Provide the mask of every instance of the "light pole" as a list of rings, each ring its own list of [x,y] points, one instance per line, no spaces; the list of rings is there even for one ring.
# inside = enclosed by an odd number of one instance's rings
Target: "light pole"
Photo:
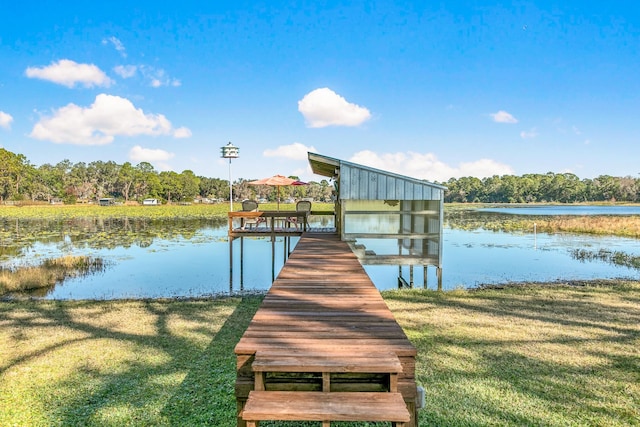
[[[232,212],[233,210],[233,193],[232,186],[231,163],[231,158],[239,158],[239,148],[234,146],[233,146],[231,142],[221,148],[221,158],[229,158],[229,177],[230,199],[230,207],[229,211]]]

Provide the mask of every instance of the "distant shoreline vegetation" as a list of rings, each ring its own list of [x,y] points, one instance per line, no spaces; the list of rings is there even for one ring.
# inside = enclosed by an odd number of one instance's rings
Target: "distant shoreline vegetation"
[[[466,213],[488,206],[484,204],[445,204],[445,223],[448,227],[467,230],[480,229],[509,232],[522,231],[526,232],[557,233],[569,233],[599,235],[607,235],[623,237],[640,238],[640,215],[545,215],[541,216],[527,215],[515,215],[477,212],[474,216]]]
[[[24,201],[69,204],[95,202],[101,198],[110,198],[119,203],[141,203],[145,199],[156,199],[161,203],[191,203],[195,201],[214,203],[229,199],[229,180],[197,176],[189,169],[180,173],[169,171],[157,172],[150,163],[144,162],[134,165],[128,162],[120,165],[112,161],[101,161],[72,163],[68,159],[55,164],[31,165],[25,156],[0,148],[0,203],[8,201]],[[581,179],[574,174],[549,172],[544,174],[507,175],[482,178],[470,177],[452,178],[442,184],[446,186],[445,203],[536,203],[623,202],[640,203],[640,178],[602,175],[592,179]],[[325,179],[302,186],[285,186],[280,189],[280,200],[310,198],[316,201],[330,202],[334,187]],[[250,199],[276,201],[277,194],[273,186],[250,186],[247,181],[260,177],[238,178],[233,182],[233,192],[236,200]]]
[[[191,203],[195,202],[216,203],[229,199],[229,180],[196,176],[192,170],[185,170],[180,173],[169,171],[157,172],[150,163],[144,162],[134,165],[128,162],[120,165],[112,161],[101,161],[72,163],[68,160],[64,160],[54,165],[46,164],[37,167],[32,165],[25,156],[0,148],[0,203],[8,201],[20,202],[24,201],[63,204],[70,204],[96,202],[100,199],[110,199],[116,203],[142,203],[146,199],[155,199],[160,203]],[[317,182],[311,182],[302,186],[284,186],[279,191],[280,200],[310,198],[317,201],[330,201],[333,187],[325,178]],[[233,188],[234,199],[238,201],[245,199],[265,200],[276,203],[277,193],[274,186],[250,186],[247,179],[240,178],[234,181]],[[253,180],[260,177],[249,177]]]
[[[520,176],[507,175],[501,176],[494,176],[481,179],[473,177],[452,178],[444,184],[447,188],[445,202],[473,203],[529,203],[544,202],[568,203],[601,202],[640,202],[640,178],[628,177],[615,177],[608,175],[602,175],[592,179],[581,179],[573,173],[555,173],[549,172],[545,174],[527,174]]]

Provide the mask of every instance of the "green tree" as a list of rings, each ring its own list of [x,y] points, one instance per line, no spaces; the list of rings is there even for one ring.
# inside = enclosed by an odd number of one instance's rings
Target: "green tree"
[[[608,201],[612,201],[621,200],[621,196],[622,194],[621,189],[620,180],[616,178],[609,175],[601,175],[593,180],[594,197],[597,198],[594,200]]]
[[[306,196],[318,201],[326,201],[330,200],[331,192],[331,188],[327,180],[323,180],[320,182],[310,181],[306,187]],[[327,194],[327,189],[329,190]]]
[[[482,201],[492,203],[502,202],[501,196],[502,186],[502,179],[499,175],[494,175],[494,176],[483,179],[484,194],[485,194]]]
[[[172,200],[179,200],[179,195],[181,192],[180,185],[180,181],[177,173],[173,171],[164,171],[159,173],[159,179],[161,187],[161,195],[163,199],[167,201],[167,203],[172,203]]]
[[[133,197],[139,201],[147,197],[160,198],[162,193],[162,187],[158,175],[153,166],[147,162],[142,162],[135,166],[135,180],[133,186]]]
[[[445,191],[445,201],[448,202],[458,203],[477,202],[483,201],[483,183],[479,178],[473,177],[462,177],[458,179],[452,177],[444,184],[447,188]]]
[[[95,198],[101,198],[107,196],[116,196],[116,184],[118,179],[119,167],[115,162],[111,161],[106,162],[100,161],[95,161],[88,164],[88,175],[95,188]]]
[[[75,198],[87,201],[95,198],[96,193],[96,189],[91,179],[87,165],[83,162],[79,162],[72,165],[70,171],[67,175],[65,180],[67,183],[67,194],[72,194]]]
[[[506,175],[502,177],[498,197],[501,202],[516,203],[520,203],[524,201],[524,198],[521,191],[521,181],[518,177],[511,175]]]
[[[263,188],[268,189],[273,189],[273,187],[265,186],[261,186],[249,185],[248,182],[252,180],[246,180],[241,178],[236,181],[233,185],[233,196],[234,200],[254,199],[263,197],[263,194],[261,192]],[[229,192],[227,187],[226,195],[225,199],[229,199]],[[226,181],[226,182],[228,186],[228,181]]]
[[[620,178],[620,199],[626,201],[633,202],[637,202],[640,191],[640,179],[636,179],[627,175],[626,177]]]
[[[212,199],[223,198],[225,195],[228,196],[228,181],[216,178],[210,178],[199,176],[199,195],[204,198],[208,198]]]
[[[522,202],[529,203],[537,201],[539,197],[539,182],[538,175],[532,174],[524,174],[520,179],[520,193],[522,198]]]
[[[129,200],[130,194],[136,180],[140,178],[140,174],[138,174],[135,168],[128,162],[126,162],[118,169],[117,188],[124,198],[125,202]]]
[[[25,181],[29,176],[36,175],[31,172],[32,167],[24,155],[20,154],[15,154],[3,148],[0,148],[0,201],[11,199],[20,199],[24,197],[21,191],[22,185],[26,183]]]
[[[63,198],[64,174],[59,168],[49,164],[44,164],[37,168],[34,177],[35,183],[34,181],[32,200],[45,200],[49,202],[55,198]]]
[[[180,185],[180,191],[179,200],[184,201],[191,201],[198,195],[199,189],[199,178],[195,175],[193,171],[189,170],[185,170],[179,175]]]

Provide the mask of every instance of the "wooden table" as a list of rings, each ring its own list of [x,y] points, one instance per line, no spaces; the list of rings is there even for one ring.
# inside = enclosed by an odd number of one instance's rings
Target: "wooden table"
[[[294,228],[302,232],[307,231],[308,227],[308,218],[309,212],[287,211],[250,211],[248,212],[240,211],[228,213],[229,223],[229,235],[243,231],[257,231],[259,228],[259,224],[252,230],[245,229],[245,220],[249,219],[264,218],[266,230],[274,233],[278,231],[285,231],[291,228],[292,218],[297,220]],[[234,219],[240,219],[240,227],[234,227]],[[297,227],[299,223],[301,226]]]

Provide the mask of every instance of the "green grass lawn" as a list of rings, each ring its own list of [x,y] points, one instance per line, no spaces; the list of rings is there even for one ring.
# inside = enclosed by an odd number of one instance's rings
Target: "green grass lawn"
[[[533,286],[446,292],[408,290],[383,292],[386,301],[418,351],[416,371],[417,381],[426,388],[426,407],[420,410],[420,426],[619,426],[640,425],[640,283],[621,282],[613,284],[581,286]],[[39,426],[68,425],[114,426],[137,425],[234,426],[236,409],[234,396],[235,360],[233,349],[262,300],[259,296],[210,300],[75,301],[0,301],[0,426]]]

